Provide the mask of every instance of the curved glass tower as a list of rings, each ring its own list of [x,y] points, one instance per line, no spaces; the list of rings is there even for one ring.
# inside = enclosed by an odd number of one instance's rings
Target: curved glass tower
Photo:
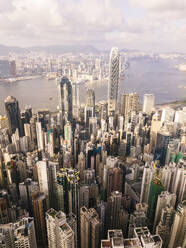
[[[115,112],[117,108],[118,87],[119,81],[120,62],[120,58],[118,48],[114,47],[111,49],[110,56],[109,69],[109,73],[108,92],[108,115],[114,115]]]

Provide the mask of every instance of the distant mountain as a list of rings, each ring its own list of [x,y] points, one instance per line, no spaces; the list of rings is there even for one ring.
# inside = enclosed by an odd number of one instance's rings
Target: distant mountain
[[[31,51],[35,51],[38,52],[42,51],[54,54],[71,53],[71,52],[74,53],[82,52],[83,53],[88,53],[92,52],[93,53],[97,53],[98,51],[95,47],[88,45],[81,46],[65,45],[55,45],[51,46],[45,46],[47,47],[38,46],[27,48]]]
[[[2,45],[0,45],[0,56],[5,56],[9,54],[10,53],[22,53],[26,51],[28,49],[18,47],[14,47]]]
[[[31,51],[36,52],[45,52],[54,54],[73,53],[88,53],[92,52],[93,53],[97,53],[99,52],[95,47],[88,45],[75,46],[71,45],[61,45],[43,46],[37,46],[26,48],[14,47],[2,45],[0,45],[0,56],[5,56],[9,54],[10,53],[22,53]]]

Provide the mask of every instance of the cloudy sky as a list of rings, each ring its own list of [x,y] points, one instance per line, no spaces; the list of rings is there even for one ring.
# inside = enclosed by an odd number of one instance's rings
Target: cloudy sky
[[[161,51],[175,51],[186,52],[186,0],[0,0],[0,43],[6,45],[13,45],[25,47],[36,45],[44,45],[63,44],[61,45],[72,44],[79,45],[89,44],[101,49],[107,49],[114,45],[120,48],[137,49],[156,52]]]

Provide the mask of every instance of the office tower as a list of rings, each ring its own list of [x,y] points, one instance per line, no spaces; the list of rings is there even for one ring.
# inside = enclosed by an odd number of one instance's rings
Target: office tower
[[[37,167],[38,180],[40,189],[41,192],[45,194],[46,197],[50,196],[49,195],[49,191],[48,186],[49,186],[48,182],[47,167],[47,161],[38,161],[36,165]]]
[[[38,192],[39,192],[39,186],[38,182],[31,181],[33,180],[29,178],[28,177],[25,181],[25,182],[20,183],[19,185],[20,201],[21,207],[28,210],[31,215],[32,212],[32,194]]]
[[[156,228],[156,227],[159,223],[161,215],[162,215],[162,211],[165,207],[170,206],[168,207],[172,207],[174,208],[176,201],[176,194],[172,194],[166,191],[162,191],[160,195],[158,195],[158,197],[156,209],[154,221],[154,225],[153,227],[154,233]]]
[[[155,160],[159,160],[160,161],[160,165],[165,165],[166,156],[167,152],[167,148],[170,140],[170,136],[169,132],[168,132],[161,131],[157,133],[156,147],[155,156]]]
[[[5,248],[14,248],[12,247],[21,248],[37,248],[36,238],[35,234],[34,219],[31,217],[25,217],[14,223],[12,223],[1,225],[0,232],[0,247]]]
[[[143,113],[148,114],[146,115],[150,115],[154,109],[155,98],[153,94],[144,94],[143,99]]]
[[[148,206],[147,217],[153,222],[155,216],[155,212],[157,204],[158,197],[164,189],[163,185],[162,184],[160,179],[156,176],[155,177],[151,182],[150,187],[150,189],[148,201]]]
[[[15,132],[17,128],[19,132],[19,136],[23,136],[22,124],[21,122],[20,115],[19,104],[15,97],[9,96],[5,99],[4,104],[5,102],[5,107],[6,113],[9,123],[10,130],[11,134],[15,133]]]
[[[79,93],[80,89],[80,85],[77,81],[76,83],[72,83],[72,94],[73,98],[72,96],[73,110],[73,117],[78,118],[79,118],[79,113],[80,101],[80,97]]]
[[[81,243],[81,248],[85,248],[89,247],[94,248],[98,248],[100,245],[101,224],[97,213],[95,209],[92,208],[88,209],[86,207],[82,207],[80,210],[80,225]]]
[[[172,207],[167,207],[163,209],[162,210],[160,221],[158,225],[156,227],[156,234],[160,235],[161,238],[163,242],[163,248],[164,248],[168,247],[168,243],[169,243],[171,227],[172,225],[175,212],[174,208]]]
[[[90,107],[94,107],[95,109],[95,93],[93,89],[88,89],[86,92],[86,106]]]
[[[169,243],[168,248],[185,247],[186,247],[186,201],[183,201],[182,203],[178,205],[174,218],[173,224],[171,230]]]
[[[34,195],[33,193],[32,200],[33,214],[34,218],[35,226],[36,233],[37,245],[43,247],[43,248],[46,247],[47,243],[46,231],[45,214],[46,210],[47,212],[47,205],[46,198],[44,193],[35,193]]]
[[[162,124],[166,122],[173,122],[175,113],[175,110],[171,108],[167,107],[162,109],[161,122]]]
[[[120,66],[120,56],[118,50],[119,49],[115,47],[113,49],[112,47],[110,54],[109,69],[109,73],[108,92],[108,115],[114,115],[117,109],[118,88],[119,82],[119,78],[120,70],[119,72]]]
[[[65,213],[64,213],[61,211],[58,212],[51,208],[46,213],[46,224],[47,228],[48,244],[48,248],[74,248],[74,234],[71,228],[67,222]]]
[[[41,123],[42,122],[36,122],[36,127],[37,141],[37,146],[39,151],[45,150],[44,149],[44,137],[42,128]]]
[[[64,127],[64,135],[65,141],[66,141],[68,146],[72,146],[72,127],[70,123],[71,122],[67,122]]]
[[[140,203],[148,203],[149,194],[150,190],[150,185],[153,178],[153,173],[154,173],[151,165],[146,164],[143,171],[143,175],[142,182],[140,198]]]
[[[56,162],[48,161],[38,161],[37,164],[38,179],[39,183],[40,191],[44,193],[47,199],[49,206],[52,207],[56,208],[57,206],[57,183],[56,166]]]
[[[122,169],[118,167],[113,167],[115,168],[109,168],[107,172],[107,188],[106,186],[107,193],[107,197],[109,197],[113,191],[117,191],[122,192],[123,178],[123,171]]]
[[[66,214],[73,213],[76,215],[78,214],[79,200],[79,172],[77,169],[61,168],[59,172],[57,174],[57,178],[58,188],[61,188],[61,190],[63,193],[62,199],[64,206],[64,211]]]
[[[124,117],[128,116],[131,112],[138,112],[139,106],[139,95],[136,93],[125,93],[120,96],[120,114],[124,116]]]
[[[113,191],[115,192],[112,192],[110,197],[108,199],[108,208],[109,224],[109,228],[111,228],[115,229],[120,228],[120,220],[119,216],[120,216],[122,197],[122,193],[118,191]]]
[[[147,227],[139,227],[134,229],[134,237],[139,239],[141,243],[141,246],[145,248],[149,247],[150,248],[150,247],[155,248],[161,248],[162,246],[162,241],[159,235],[151,235],[151,234],[148,229]]]
[[[85,169],[86,162],[84,153],[82,151],[78,156],[78,161],[77,168],[80,173],[80,178],[82,181],[84,177],[84,173],[83,173]]]
[[[68,121],[72,122],[72,87],[70,82],[67,77],[62,77],[59,82],[58,88],[59,100],[59,109],[63,123],[66,123]]]
[[[84,120],[87,127],[89,127],[89,119],[92,117],[94,117],[94,107],[90,106],[85,106],[84,111]]]

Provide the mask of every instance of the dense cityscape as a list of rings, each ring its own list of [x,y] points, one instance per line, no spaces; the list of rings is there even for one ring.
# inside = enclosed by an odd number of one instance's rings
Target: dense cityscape
[[[168,106],[155,105],[155,97],[153,93],[144,94],[142,104],[139,103],[139,92],[119,92],[120,81],[125,79],[126,72],[129,65],[125,58],[125,52],[120,53],[117,47],[113,47],[110,52],[110,57],[104,54],[100,55],[83,54],[63,56],[30,54],[26,58],[22,55],[15,55],[7,60],[0,60],[0,81],[8,83],[40,76],[44,76],[49,80],[56,80],[58,93],[58,105],[55,112],[46,109],[34,110],[28,105],[24,110],[19,108],[19,100],[12,96],[0,100],[4,101],[5,115],[0,112],[0,244],[0,248],[35,248],[39,247],[62,248],[186,248],[186,106],[185,102],[178,106]],[[89,82],[97,81],[108,85],[108,100],[96,101],[95,91],[90,83],[86,89],[85,102],[80,98],[80,85]],[[141,52],[139,56],[147,56]],[[162,58],[169,55],[161,54]]]

